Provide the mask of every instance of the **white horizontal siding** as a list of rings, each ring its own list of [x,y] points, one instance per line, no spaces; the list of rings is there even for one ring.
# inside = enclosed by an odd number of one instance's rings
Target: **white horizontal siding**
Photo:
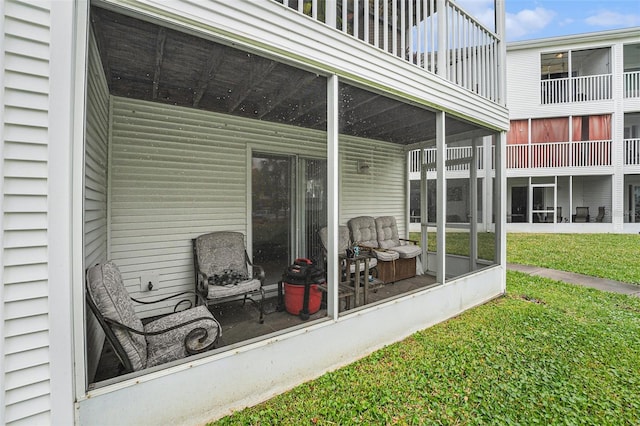
[[[201,111],[121,98],[113,98],[110,202],[110,256],[120,266],[127,289],[133,297],[158,298],[165,294],[194,289],[194,278],[191,239],[203,233],[219,230],[232,230],[247,233],[249,229],[247,199],[250,148],[262,152],[276,152],[326,158],[326,137],[324,132]],[[159,275],[159,291],[140,292],[140,274],[153,271]],[[141,316],[151,315],[153,307],[141,307]]]
[[[2,100],[2,126],[3,130],[2,161],[3,180],[2,189],[2,281],[1,299],[3,316],[1,328],[2,370],[2,402],[0,422],[8,424],[49,422],[50,401],[48,267],[48,240],[47,236],[48,184],[49,69],[50,48],[49,41],[50,16],[47,1],[36,4],[19,1],[7,1],[3,3],[2,42],[2,70],[4,89]]]
[[[540,100],[540,53],[538,50],[530,51],[522,51],[508,52],[507,81],[507,105],[509,108],[509,115],[511,119],[523,118],[527,118],[531,116],[531,110],[539,109],[541,107]]]
[[[340,143],[340,181],[341,185],[340,204],[340,224],[346,224],[348,220],[354,217],[364,215],[377,217],[389,215],[395,217],[397,221],[400,235],[405,232],[406,196],[406,155],[401,146],[383,142],[366,140],[350,137],[340,136]],[[362,174],[358,172],[357,161],[364,161],[370,165],[367,172]]]

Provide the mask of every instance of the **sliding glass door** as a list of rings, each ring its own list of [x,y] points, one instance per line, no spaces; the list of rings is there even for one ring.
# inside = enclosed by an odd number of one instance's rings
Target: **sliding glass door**
[[[253,261],[265,269],[268,284],[277,283],[285,269],[295,258],[302,257],[320,259],[322,252],[317,230],[326,225],[326,161],[289,155],[258,153],[254,152],[252,158],[252,233]]]

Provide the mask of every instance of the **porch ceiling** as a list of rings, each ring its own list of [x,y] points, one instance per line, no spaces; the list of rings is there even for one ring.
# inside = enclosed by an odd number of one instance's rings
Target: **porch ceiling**
[[[97,7],[92,7],[91,20],[108,86],[112,95],[193,108],[321,130],[326,130],[326,79],[319,75],[219,43]],[[406,145],[435,140],[435,113],[430,110],[347,84],[341,84],[340,134],[386,141]],[[477,126],[449,116],[447,120],[447,135],[464,134],[477,130]]]

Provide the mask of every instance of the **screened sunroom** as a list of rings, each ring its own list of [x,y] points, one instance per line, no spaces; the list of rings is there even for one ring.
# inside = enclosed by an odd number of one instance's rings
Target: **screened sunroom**
[[[255,308],[239,299],[208,306],[223,331],[215,347],[206,352],[137,371],[124,371],[93,314],[86,308],[83,326],[86,394],[79,397],[80,419],[90,419],[108,403],[128,404],[139,395],[152,393],[157,404],[173,404],[159,391],[168,386],[210,392],[231,386],[238,392],[222,395],[210,409],[213,417],[233,407],[241,407],[289,387],[303,376],[313,377],[404,336],[501,294],[504,290],[504,232],[499,219],[503,214],[501,165],[506,110],[492,100],[438,77],[421,63],[412,63],[348,34],[343,34],[287,5],[267,1],[246,3],[247,12],[214,1],[209,7],[171,11],[162,6],[130,7],[99,1],[90,6],[87,48],[86,109],[84,152],[84,267],[111,260],[118,266],[128,295],[144,302],[195,288],[193,239],[210,232],[227,231],[241,233],[251,262],[264,268],[264,322],[258,321]],[[339,230],[356,217],[394,217],[399,237],[414,240],[420,250],[408,274],[381,279],[385,267],[395,275],[401,263],[381,264],[363,274],[361,285],[340,271],[345,254],[339,247]],[[319,310],[306,319],[279,309],[279,284],[287,267],[298,258],[309,258],[322,266],[325,281]],[[420,159],[431,172],[422,179],[423,204],[420,231],[410,232],[409,160],[411,151],[435,148],[437,155]],[[485,146],[492,161],[482,163],[475,155],[455,160],[474,170],[487,164],[496,170],[479,191],[476,170],[466,177],[454,173],[444,153],[447,147],[478,147]],[[284,46],[297,41],[274,35],[278,24],[302,25],[301,33],[315,30],[326,50],[310,50],[307,55],[285,51]],[[274,32],[261,43],[241,35],[241,22],[267,10],[277,20],[264,26]],[[135,308],[143,323],[170,313],[174,305],[169,302]],[[225,16],[240,27],[234,36],[209,21]],[[447,209],[465,215],[466,226],[448,223]],[[322,358],[299,356],[309,344],[321,349]],[[483,217],[492,222],[491,230],[476,225]],[[430,97],[428,85],[443,91]],[[288,360],[281,366],[272,366],[275,359]],[[193,18],[198,10],[208,18]],[[369,280],[378,284],[367,291]],[[375,333],[365,332],[375,323]]]

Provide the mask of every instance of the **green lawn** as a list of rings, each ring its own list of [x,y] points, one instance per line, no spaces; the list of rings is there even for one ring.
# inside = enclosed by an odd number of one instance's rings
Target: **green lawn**
[[[448,232],[446,235],[446,252],[449,254],[465,256],[469,256],[469,233],[463,232]],[[478,233],[478,258],[488,260],[494,260],[495,256],[495,233]],[[428,251],[436,252],[436,244],[437,240],[435,232],[429,232],[428,245]],[[410,233],[410,239],[420,242],[420,232]]]
[[[357,362],[297,387],[260,405],[241,411],[216,423],[222,425],[294,425],[307,424],[330,425],[371,424],[576,424],[599,425],[638,424],[640,414],[640,298],[602,292],[514,272],[507,272],[507,295],[466,312],[455,318],[422,331],[403,341],[389,346]],[[603,276],[618,277],[619,259],[624,259],[633,240],[624,235],[604,236],[611,242],[608,247],[596,246],[597,253],[574,249],[601,238],[579,236],[577,244],[570,236],[534,235],[509,235],[510,262],[535,263],[542,252],[546,258],[558,257],[557,263],[544,266],[583,262],[589,265],[589,256],[611,259],[602,266]],[[526,244],[545,245],[546,250],[526,249]],[[512,250],[514,244],[522,246]]]
[[[640,284],[640,267],[638,263],[640,256],[640,235],[634,234],[507,234],[507,262],[526,264],[579,273],[631,283]]]
[[[507,296],[466,312],[458,317],[420,332],[401,342],[387,347],[355,363],[300,386],[267,402],[235,414],[216,423],[221,425],[272,424],[292,425],[309,424],[329,425],[368,424],[637,424],[640,411],[640,299],[573,286],[509,271]]]
[[[511,233],[507,236],[507,262],[517,263],[567,271],[636,284],[640,284],[640,268],[637,263],[640,258],[640,235],[632,234],[543,234]],[[469,237],[467,233],[451,232],[446,235],[447,253],[468,256],[469,250]],[[493,260],[494,252],[494,233],[478,233],[478,252],[481,259]],[[429,251],[436,251],[436,233],[429,233]],[[411,239],[420,240],[420,233],[411,233]]]

